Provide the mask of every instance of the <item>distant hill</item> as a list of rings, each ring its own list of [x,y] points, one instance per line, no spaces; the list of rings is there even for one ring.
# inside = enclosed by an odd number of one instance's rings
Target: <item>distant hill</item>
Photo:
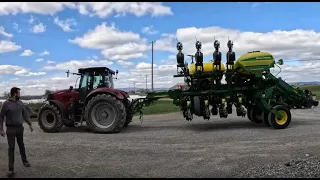
[[[288,83],[291,85],[296,85],[294,86],[299,85],[320,85],[320,81],[312,81],[310,82],[300,82]]]

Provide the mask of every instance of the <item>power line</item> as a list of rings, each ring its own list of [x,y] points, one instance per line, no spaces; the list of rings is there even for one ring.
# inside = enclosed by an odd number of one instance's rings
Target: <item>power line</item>
[[[151,42],[152,44],[152,68],[151,66],[152,72],[151,71],[152,75],[151,80],[152,88],[152,93],[154,91],[153,80],[153,66],[154,60],[153,56],[154,48],[154,43],[157,41],[153,41]]]

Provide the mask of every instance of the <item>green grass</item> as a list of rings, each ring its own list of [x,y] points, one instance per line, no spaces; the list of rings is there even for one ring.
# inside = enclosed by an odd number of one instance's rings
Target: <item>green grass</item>
[[[302,89],[307,89],[311,90],[313,94],[316,94],[317,98],[317,100],[320,100],[320,85],[300,85],[299,87]]]
[[[153,104],[149,106],[144,108],[142,111],[144,115],[162,114],[175,112],[179,112],[180,110],[180,108],[179,107],[174,105],[172,100],[161,100],[161,99],[159,100]],[[40,103],[36,103],[32,104],[28,104],[28,107],[34,111],[40,109],[40,108],[42,104]],[[136,116],[140,115],[139,112],[135,114]]]
[[[142,111],[144,115],[161,114],[176,112],[179,112],[180,110],[180,108],[179,107],[174,105],[172,100],[159,100],[153,104],[149,106],[144,108]],[[138,115],[139,115],[139,113],[135,114]]]

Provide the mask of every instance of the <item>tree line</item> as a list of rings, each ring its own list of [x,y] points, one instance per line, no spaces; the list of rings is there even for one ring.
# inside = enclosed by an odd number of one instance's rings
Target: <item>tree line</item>
[[[45,90],[44,94],[42,95],[29,95],[21,96],[21,99],[24,100],[40,99],[44,97],[53,91],[49,90]],[[0,97],[2,99],[6,99],[10,97],[10,92],[6,92],[8,91],[4,92],[3,91],[2,97]]]

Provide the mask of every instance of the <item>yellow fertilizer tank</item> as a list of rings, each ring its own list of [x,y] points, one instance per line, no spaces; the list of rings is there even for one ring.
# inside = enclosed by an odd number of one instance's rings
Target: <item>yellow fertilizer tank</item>
[[[274,62],[275,62],[274,58],[271,54],[267,52],[253,51],[254,52],[249,52],[239,57],[237,61],[235,62],[234,69],[240,68],[237,71],[240,73],[244,74],[248,74],[261,73],[266,70],[273,66]],[[241,66],[245,67],[247,69],[242,68]]]
[[[219,67],[214,67],[213,62],[211,61],[209,62],[203,62],[203,66],[204,72],[211,72]],[[194,64],[190,64],[189,69],[189,74],[193,75],[194,73],[195,75],[195,62]],[[225,66],[223,62],[221,62],[221,71],[224,72],[225,70]],[[202,67],[198,67],[199,70]]]

